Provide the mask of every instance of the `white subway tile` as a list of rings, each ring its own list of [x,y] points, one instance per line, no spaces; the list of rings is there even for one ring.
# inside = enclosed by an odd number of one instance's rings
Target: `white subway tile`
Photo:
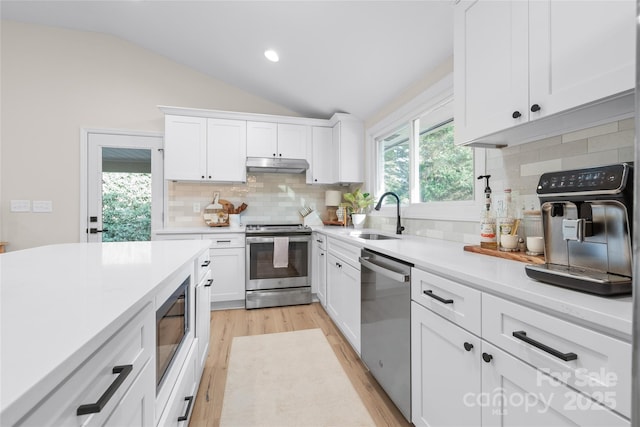
[[[626,147],[631,147],[634,145],[635,137],[635,131],[632,129],[601,136],[588,138],[588,152],[596,152],[616,149]]]
[[[522,176],[541,175],[542,173],[560,170],[562,164],[560,159],[554,159],[550,160],[525,164],[521,165],[520,170],[520,175]]]
[[[613,133],[618,131],[618,121],[614,122],[589,128],[569,133],[562,136],[562,142],[564,143],[578,140],[592,137],[602,135]]]

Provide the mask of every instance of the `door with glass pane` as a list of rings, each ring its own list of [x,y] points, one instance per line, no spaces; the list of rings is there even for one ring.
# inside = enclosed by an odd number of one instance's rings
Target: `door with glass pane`
[[[161,227],[163,199],[162,154],[162,138],[158,136],[133,135],[106,133],[89,133],[87,137],[87,179],[87,223],[86,234],[88,242],[139,241],[151,240],[151,229]]]

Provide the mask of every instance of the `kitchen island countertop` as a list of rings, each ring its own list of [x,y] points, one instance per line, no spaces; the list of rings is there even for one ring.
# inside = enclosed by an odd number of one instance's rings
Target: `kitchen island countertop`
[[[209,247],[209,242],[201,240],[186,241],[84,243],[49,245],[0,255],[1,345],[0,383],[2,396],[0,413],[4,413],[20,400],[36,403],[69,373],[78,366],[108,338],[136,313],[152,301],[158,286],[191,263]]]

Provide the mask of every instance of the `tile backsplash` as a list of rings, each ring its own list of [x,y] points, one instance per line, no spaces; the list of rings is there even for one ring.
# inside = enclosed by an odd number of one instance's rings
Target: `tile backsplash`
[[[632,162],[634,158],[634,139],[635,129],[634,118],[614,122],[524,144],[512,146],[501,149],[486,149],[486,174],[490,174],[494,203],[498,204],[502,202],[502,195],[505,188],[511,188],[514,202],[519,210],[528,210],[539,209],[539,203],[535,191],[540,175],[546,172],[583,168],[623,162]],[[479,222],[457,221],[441,221],[412,218],[403,218],[403,224],[406,228],[405,233],[473,244],[479,243]],[[395,217],[377,216],[368,216],[366,226],[390,232],[395,232]]]
[[[166,227],[192,227],[205,225],[202,214],[205,207],[212,202],[214,193],[219,191],[221,199],[227,200],[237,206],[244,202],[249,206],[241,215],[241,223],[256,222],[302,222],[303,218],[298,211],[306,206],[316,210],[322,218],[326,214],[325,197],[325,190],[340,190],[345,193],[348,188],[331,185],[306,185],[305,174],[284,174],[256,173],[247,176],[247,182],[235,184],[207,183],[189,182],[168,182],[168,215],[166,223]]]

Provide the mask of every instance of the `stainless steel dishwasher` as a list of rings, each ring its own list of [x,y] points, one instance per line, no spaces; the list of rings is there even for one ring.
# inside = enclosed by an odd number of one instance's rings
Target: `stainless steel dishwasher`
[[[360,259],[361,267],[361,358],[374,377],[409,422],[411,420],[410,331],[410,275],[412,265],[363,248]]]

